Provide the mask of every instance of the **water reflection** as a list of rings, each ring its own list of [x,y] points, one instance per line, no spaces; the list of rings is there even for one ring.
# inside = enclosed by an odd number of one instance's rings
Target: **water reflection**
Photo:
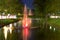
[[[12,27],[13,27],[11,23],[9,26],[10,35],[11,33],[12,35]]]
[[[8,33],[9,31],[11,35],[12,33],[13,28],[11,27],[13,27],[12,24],[9,24],[9,28],[8,26],[4,26],[3,28],[4,32],[3,30],[4,34],[5,40],[7,40]]]
[[[4,32],[5,39],[4,39],[3,34],[1,29],[0,32],[0,40],[54,40],[56,39],[57,40],[57,39],[60,40],[60,30],[59,32],[60,29],[57,28],[52,26],[52,29],[48,29],[51,27],[49,25],[46,30],[44,27],[42,30],[39,28],[30,28],[32,29],[26,28],[18,29],[14,29],[12,32],[12,34],[10,34],[9,27],[5,26],[4,26],[3,30],[4,29],[3,33]]]
[[[3,28],[4,30],[4,34],[5,40],[7,40],[7,37],[8,29],[5,25]]]
[[[28,40],[29,38],[29,36],[30,32],[28,28],[24,28],[26,29],[23,29],[23,40]]]
[[[54,32],[56,30],[54,27]]]

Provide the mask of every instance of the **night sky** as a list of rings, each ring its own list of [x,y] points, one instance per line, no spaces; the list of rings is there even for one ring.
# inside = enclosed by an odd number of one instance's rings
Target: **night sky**
[[[25,5],[26,3],[26,5],[29,9],[33,9],[33,4],[34,0],[22,0],[21,2]]]

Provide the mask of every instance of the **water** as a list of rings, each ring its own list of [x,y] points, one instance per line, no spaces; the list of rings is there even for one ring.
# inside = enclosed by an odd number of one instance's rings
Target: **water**
[[[25,40],[33,40],[34,39],[35,31],[34,31],[35,29],[33,30],[33,29],[22,29],[21,31],[20,29],[14,29],[11,35],[9,32],[7,33],[7,39],[4,38],[4,33],[3,33],[3,29],[0,30],[0,40],[24,40],[25,39]],[[28,36],[27,39],[25,39],[26,36]],[[27,32],[27,34],[25,35],[25,32]],[[29,31],[30,31],[30,32]],[[23,33],[24,32],[24,33]],[[24,35],[23,35],[24,34]],[[24,37],[23,37],[24,36]],[[32,38],[33,37],[33,38]],[[24,39],[23,38],[24,38]]]
[[[47,27],[47,28],[44,27],[44,28],[31,28],[31,29],[27,29],[27,34],[26,35],[23,32],[26,32],[26,29],[15,29],[12,31],[12,34],[11,34],[8,32],[8,34],[7,34],[7,39],[6,40],[24,40],[26,36],[29,36],[27,37],[27,40],[60,40],[60,31],[59,31],[60,29],[52,26],[51,25],[52,29],[50,29],[50,26]],[[0,40],[5,40],[5,38],[4,38],[4,33],[2,28],[0,29]],[[23,37],[23,33],[25,37]],[[24,38],[24,39],[23,38]]]

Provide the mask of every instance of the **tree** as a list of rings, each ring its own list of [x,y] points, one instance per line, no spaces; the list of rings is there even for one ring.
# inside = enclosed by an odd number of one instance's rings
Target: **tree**
[[[0,7],[1,11],[4,11],[6,8],[7,12],[12,13],[16,13],[21,12],[22,8],[22,4],[18,2],[20,1],[18,0],[0,0]]]
[[[60,0],[35,0],[34,4],[37,5],[35,7],[39,9],[39,11],[43,13],[44,14],[51,12],[56,12],[60,11]]]
[[[15,14],[18,15],[16,14],[21,12],[22,13],[21,11],[22,9],[22,4],[18,2],[20,1],[18,0],[0,0],[0,13],[3,12],[1,13],[5,12],[6,14],[10,13],[11,14]],[[15,20],[5,19],[7,20],[0,20],[1,27],[2,26],[3,26],[17,21],[17,19]],[[6,10],[8,11],[5,11]],[[6,22],[7,22],[7,23],[6,24]]]

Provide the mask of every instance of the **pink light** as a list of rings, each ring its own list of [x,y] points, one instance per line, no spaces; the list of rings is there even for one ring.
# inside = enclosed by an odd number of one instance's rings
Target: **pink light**
[[[28,28],[24,28],[26,29],[23,29],[23,40],[27,40],[29,36],[29,32]]]
[[[24,12],[22,23],[23,28],[28,27],[30,27],[31,21],[30,17],[29,19],[27,13],[28,13],[27,10],[26,4],[24,7],[24,11],[23,14]]]
[[[26,5],[24,7],[24,13],[22,22],[23,32],[23,40],[28,40],[29,34],[29,29],[31,24],[31,20],[32,19],[28,18]]]
[[[31,19],[27,18],[28,19],[23,19],[22,24],[23,27],[30,27],[31,21]]]
[[[22,31],[24,31],[24,35],[27,36],[28,36],[28,32],[29,34],[28,29],[29,28],[26,28]]]

